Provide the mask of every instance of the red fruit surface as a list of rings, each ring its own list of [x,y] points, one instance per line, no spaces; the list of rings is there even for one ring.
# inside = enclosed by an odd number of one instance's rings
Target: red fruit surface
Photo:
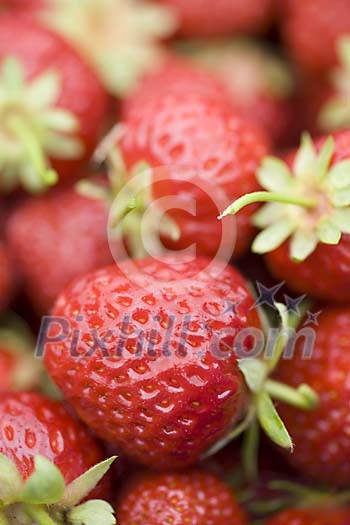
[[[86,430],[76,419],[71,416],[62,403],[50,400],[36,393],[10,393],[1,395],[0,402],[0,453],[4,454],[15,463],[23,479],[27,479],[34,469],[34,456],[42,455],[54,463],[61,471],[67,484],[73,480],[103,459],[102,451]],[[107,490],[106,482],[102,482],[91,495],[95,497],[106,497],[106,493],[100,492]]]
[[[305,70],[314,74],[326,74],[337,62],[337,53],[336,42],[340,36],[350,33],[350,12],[348,0],[335,0],[331,2],[327,0],[286,0],[284,8],[282,30],[285,42],[291,56],[298,65]]]
[[[327,509],[321,508],[319,509],[292,509],[284,511],[267,521],[266,525],[348,525],[350,522],[350,509]]]
[[[44,353],[45,364],[51,376],[83,420],[100,436],[119,447],[122,452],[137,461],[158,469],[183,467],[195,462],[199,456],[221,437],[241,415],[247,400],[245,385],[237,366],[236,356],[230,351],[218,355],[218,349],[232,348],[234,337],[242,328],[259,325],[256,309],[250,309],[254,302],[244,280],[236,270],[205,258],[198,259],[188,262],[179,257],[169,257],[158,261],[146,259],[135,262],[130,260],[87,275],[74,283],[59,297],[52,314],[67,319],[71,328],[79,331],[78,347],[72,347],[72,332],[65,341],[47,344]],[[231,306],[236,300],[240,302],[236,314]],[[57,336],[57,331],[52,329],[48,331],[50,337]],[[247,339],[247,350],[252,347]]]
[[[74,188],[56,190],[44,196],[29,199],[15,209],[9,219],[7,226],[7,237],[22,276],[27,295],[38,313],[43,315],[49,311],[58,295],[68,283],[77,277],[113,262],[107,236],[108,208],[102,201],[88,198],[78,194]]]
[[[142,159],[153,167],[161,167],[162,175],[169,180],[160,188],[153,188],[155,199],[166,196],[177,196],[178,201],[168,213],[180,227],[181,234],[180,239],[174,242],[167,237],[164,241],[167,247],[177,250],[186,248],[196,243],[197,254],[213,256],[217,253],[221,242],[227,253],[237,258],[247,250],[254,233],[250,220],[252,214],[256,208],[252,206],[241,211],[232,222],[232,216],[218,222],[217,217],[233,200],[246,193],[259,189],[254,173],[268,149],[265,134],[238,116],[225,96],[215,100],[195,87],[187,92],[178,92],[175,87],[162,94],[157,93],[145,104],[132,112],[125,122],[125,133],[119,145],[129,170]],[[180,211],[181,204],[185,211]]]
[[[199,93],[204,95],[211,96],[214,100],[226,97],[229,99],[229,94],[226,90],[224,84],[213,75],[196,66],[189,61],[175,56],[169,55],[164,63],[160,67],[143,77],[138,86],[122,103],[122,115],[124,119],[128,119],[133,113],[139,113],[148,101],[156,99],[157,97],[166,95],[170,90],[179,94],[185,94],[189,92]]]
[[[8,249],[4,243],[0,241],[0,312],[5,309],[8,305],[12,294],[13,286],[12,264],[11,260],[9,256]]]
[[[0,342],[0,376],[1,380],[0,385],[0,391],[4,392],[12,390],[13,384],[13,376],[15,372],[18,362],[15,355],[10,353],[7,348],[3,348],[3,346]]]
[[[185,473],[172,474],[172,473],[142,475],[137,479],[123,492],[116,506],[118,524],[123,525],[144,525],[163,525],[167,524],[178,525],[188,524],[195,525],[243,525],[247,523],[243,513],[238,504],[232,491],[227,485],[211,474],[200,471],[190,471]]]
[[[191,0],[190,2],[185,0],[159,0],[164,4],[174,9],[179,16],[182,34],[191,37],[198,37],[229,36],[235,33],[255,33],[263,31],[268,27],[271,21],[273,12],[273,0],[217,0],[215,3],[208,0]]]
[[[318,319],[318,325],[309,324],[309,329],[315,330],[315,339],[311,360],[302,357],[304,342],[302,337],[297,343],[294,357],[290,360],[282,359],[277,372],[278,379],[296,387],[299,384],[306,383],[320,395],[320,407],[313,411],[304,412],[283,404],[279,405],[279,413],[290,432],[294,443],[294,452],[287,457],[290,464],[306,475],[316,480],[336,486],[350,487],[350,441],[349,437],[350,421],[350,385],[349,381],[350,359],[349,349],[350,339],[349,333],[350,307],[327,307]]]
[[[333,245],[319,244],[313,253],[300,263],[293,262],[290,257],[289,248],[289,241],[285,242],[277,249],[265,255],[267,265],[274,276],[278,279],[286,282],[289,288],[296,292],[308,294],[313,297],[332,302],[348,302],[350,298],[350,235],[343,234],[339,244]],[[333,134],[335,142],[335,151],[332,161],[332,165],[342,160],[350,160],[350,131],[344,131]],[[316,141],[316,149],[320,150],[325,141],[324,137]],[[293,165],[294,155],[289,158],[289,164]]]
[[[94,72],[84,61],[79,54],[68,45],[61,37],[33,21],[15,14],[1,14],[0,19],[0,63],[7,57],[14,57],[20,60],[29,78],[33,78],[49,70],[54,70],[59,74],[61,85],[61,91],[55,106],[70,111],[78,120],[80,128],[77,136],[83,143],[85,151],[83,158],[74,160],[51,159],[53,168],[57,170],[61,180],[77,176],[76,171],[89,159],[99,138],[99,134],[102,128],[107,106],[107,96],[100,82]],[[21,35],[21,38],[14,38],[14,35]]]

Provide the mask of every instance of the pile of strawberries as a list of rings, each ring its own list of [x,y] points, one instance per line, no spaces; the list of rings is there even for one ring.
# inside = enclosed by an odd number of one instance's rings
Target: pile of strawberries
[[[0,0],[0,525],[350,525],[350,0],[12,0]]]

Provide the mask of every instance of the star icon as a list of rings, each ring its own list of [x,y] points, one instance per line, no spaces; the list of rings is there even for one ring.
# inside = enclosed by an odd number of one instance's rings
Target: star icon
[[[275,296],[278,291],[282,288],[285,283],[283,282],[276,285],[270,288],[264,286],[264,285],[257,281],[256,283],[257,291],[257,298],[254,304],[251,309],[259,307],[265,305],[269,306],[274,309],[276,309],[275,304]]]
[[[230,300],[225,300],[227,306],[223,313],[233,313],[234,315],[238,315],[238,307],[241,303],[243,301],[239,300],[238,300],[234,302],[228,301]]]
[[[294,299],[289,296],[285,294],[284,295],[285,302],[286,308],[286,312],[293,313],[297,315],[298,317],[302,316],[300,311],[299,306],[306,297],[306,294],[303,295]]]
[[[307,318],[304,323],[304,326],[307,326],[311,324],[317,326],[319,325],[318,318],[322,312],[323,311],[313,312],[307,311]]]

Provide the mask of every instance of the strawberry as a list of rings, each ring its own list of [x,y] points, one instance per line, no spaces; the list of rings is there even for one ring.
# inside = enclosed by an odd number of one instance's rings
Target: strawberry
[[[303,385],[294,390],[268,380],[283,350],[283,345],[270,361],[249,358],[260,323],[253,299],[244,280],[237,271],[221,262],[205,258],[189,260],[183,256],[156,259],[128,260],[85,276],[70,285],[59,297],[52,312],[53,318],[42,326],[38,347],[50,375],[80,416],[98,435],[117,447],[132,459],[157,469],[180,468],[195,463],[202,454],[212,454],[248,427],[255,433],[257,419],[268,435],[281,447],[291,448],[290,438],[274,407],[270,396],[284,399],[303,409],[312,409],[317,400],[313,391]],[[237,359],[237,347],[247,358]]]
[[[243,512],[240,508],[231,489],[214,475],[199,470],[182,473],[143,474],[134,479],[121,494],[116,506],[117,512],[117,520],[120,525],[140,525],[146,523],[150,525],[162,525],[170,523],[174,525],[181,525],[187,523],[194,525],[243,525],[247,523]]]
[[[346,307],[327,307],[320,315],[318,319],[318,325],[312,325],[315,335],[313,351],[311,359],[303,359],[302,352],[303,343],[299,340],[293,358],[289,360],[281,360],[277,372],[278,379],[282,380],[288,378],[288,382],[293,385],[302,382],[307,382],[319,395],[320,399],[319,408],[305,416],[289,406],[281,405],[279,409],[283,419],[290,430],[295,447],[294,453],[287,458],[291,465],[297,468],[304,474],[314,479],[336,486],[350,486],[350,442],[348,432],[350,423],[349,400],[349,354],[348,350],[349,342],[348,327],[350,320],[350,309]]]
[[[258,236],[252,246],[253,252],[266,254],[266,261],[273,275],[278,279],[284,280],[292,290],[330,301],[345,302],[350,300],[350,198],[349,193],[350,131],[342,131],[328,137],[322,137],[314,143],[305,134],[300,149],[287,157],[285,162],[273,157],[267,157],[258,172],[258,180],[268,191],[247,195],[233,203],[223,214],[236,213],[241,207],[254,202],[269,202],[253,219],[255,224],[264,229]]]
[[[226,86],[236,110],[240,112],[243,117],[255,122],[266,131],[275,145],[282,146],[293,139],[293,107],[292,103],[293,85],[293,76],[285,63],[267,47],[248,40],[236,41],[196,42],[184,43],[184,51],[189,53],[191,59],[214,74]]]
[[[109,468],[112,460],[101,463],[92,470],[87,470],[103,459],[102,451],[86,430],[66,409],[60,402],[53,401],[34,393],[9,393],[2,395],[0,402],[0,428],[1,498],[2,502],[0,515],[4,523],[22,523],[21,516],[25,515],[32,518],[31,522],[41,525],[52,523],[62,524],[84,523],[88,525],[94,523],[88,512],[92,510],[88,504],[70,509],[87,496],[92,497],[100,495],[106,497],[109,491],[108,478],[94,488]],[[108,504],[100,501],[101,511],[110,513]],[[85,520],[77,518],[85,511]],[[54,514],[56,521],[51,521]]]
[[[11,298],[14,285],[13,273],[12,268],[12,264],[8,249],[4,243],[0,240],[0,311],[4,310],[8,305]]]
[[[322,75],[326,74],[337,63],[336,43],[339,37],[350,33],[350,12],[347,0],[335,0],[331,2],[327,0],[293,0],[287,0],[283,9],[282,33],[287,47],[292,58],[302,69],[313,74]]]
[[[108,210],[101,201],[87,198],[77,193],[74,188],[56,189],[49,194],[29,199],[14,209],[7,223],[7,237],[20,271],[28,297],[38,313],[43,314],[48,312],[58,295],[71,280],[88,272],[113,262],[107,236]]]
[[[23,390],[30,390],[39,386],[42,378],[42,370],[41,363],[34,359],[33,351],[34,345],[31,335],[23,321],[16,318],[14,320],[10,318],[0,326],[0,392]]]
[[[1,108],[5,117],[1,122],[1,147],[6,153],[2,161],[0,177],[0,191],[10,191],[20,183],[28,190],[33,192],[42,191],[48,185],[54,184],[58,178],[63,181],[76,176],[77,169],[88,160],[96,144],[105,114],[107,97],[95,74],[78,54],[58,36],[37,23],[13,14],[1,14],[0,19],[0,86],[2,94]],[[16,112],[11,109],[14,102],[16,106]],[[13,38],[14,34],[21,35],[21,38]]]
[[[139,79],[144,74],[156,67],[161,63],[165,54],[162,44],[162,40],[172,35],[177,27],[177,20],[173,10],[161,5],[157,0],[84,0],[78,4],[73,0],[26,0],[25,5],[21,2],[13,8],[27,16],[34,16],[60,34],[76,48],[94,68],[98,73],[107,90],[117,96],[124,96],[135,87]],[[17,0],[10,0],[16,4]]]
[[[185,466],[196,461],[201,453],[210,447],[240,416],[247,400],[246,390],[234,356],[227,359],[219,359],[210,351],[212,338],[216,333],[224,338],[244,327],[260,325],[255,310],[249,310],[253,302],[243,279],[236,271],[216,262],[210,268],[210,260],[200,259],[189,262],[171,258],[158,261],[146,259],[135,262],[130,261],[106,268],[80,279],[60,296],[53,311],[53,316],[68,319],[71,330],[78,329],[80,334],[77,352],[82,356],[94,345],[91,329],[97,338],[108,337],[102,345],[97,341],[97,350],[77,360],[70,349],[71,335],[61,343],[49,343],[43,348],[45,364],[50,375],[83,420],[103,438],[120,447],[121,451],[139,462],[162,468]],[[241,301],[236,316],[227,306],[227,301],[233,303],[237,300]],[[138,284],[139,279],[149,281],[147,287]],[[122,356],[116,357],[116,352],[121,352]]]
[[[197,254],[215,256],[221,248],[224,258],[233,255],[236,259],[247,250],[254,232],[249,220],[255,208],[246,210],[237,217],[237,230],[233,222],[219,223],[216,218],[221,206],[229,202],[231,198],[259,188],[255,176],[255,171],[268,150],[266,135],[249,122],[239,116],[228,100],[225,90],[220,97],[213,95],[215,88],[209,79],[200,84],[194,84],[188,90],[190,74],[176,81],[165,91],[165,84],[155,89],[153,97],[149,92],[132,104],[127,117],[123,124],[123,134],[118,146],[127,170],[133,175],[142,160],[151,168],[159,168],[152,171],[151,198],[155,203],[162,198],[172,199],[168,216],[177,226],[177,234],[172,236],[164,229],[162,239],[167,248],[177,250],[191,247],[195,238]],[[120,176],[121,169],[118,164],[114,169],[115,175]],[[166,74],[165,79],[172,76]]]
[[[319,509],[315,508],[313,509],[289,509],[281,512],[267,521],[266,525],[348,525],[349,523],[350,509],[332,508],[327,509],[323,508]]]
[[[235,33],[259,33],[265,30],[271,22],[274,2],[270,0],[219,0],[214,3],[207,0],[192,0],[190,3],[185,0],[159,0],[165,5],[175,9],[180,19],[181,33],[188,37],[202,37],[229,36]]]

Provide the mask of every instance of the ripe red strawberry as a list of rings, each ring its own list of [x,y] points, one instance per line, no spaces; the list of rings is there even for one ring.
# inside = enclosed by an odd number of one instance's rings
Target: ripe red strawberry
[[[60,525],[67,523],[80,523],[93,524],[97,508],[101,515],[111,516],[107,523],[115,524],[110,506],[102,501],[87,502],[77,506],[83,499],[90,499],[100,495],[107,498],[109,494],[109,482],[108,477],[99,482],[107,471],[113,459],[101,463],[102,451],[87,431],[67,410],[62,403],[50,400],[38,394],[32,393],[8,393],[2,395],[0,401],[0,420],[1,506],[0,515],[4,523],[32,523],[43,524],[56,523]]]
[[[77,176],[77,169],[87,161],[98,140],[106,109],[107,96],[95,74],[78,54],[57,35],[34,22],[14,14],[1,14],[0,19],[0,85],[4,93],[3,110],[6,117],[1,120],[1,146],[5,148],[6,154],[2,161],[0,177],[0,190],[11,190],[19,183],[31,191],[40,191],[57,180],[57,172],[61,181]],[[12,111],[13,98],[15,95],[16,111]],[[21,34],[21,38],[13,37]]]
[[[273,11],[273,1],[269,0],[218,0],[214,3],[207,0],[192,0],[190,3],[185,0],[159,0],[164,4],[175,9],[180,19],[181,31],[182,35],[197,37],[229,36],[235,33],[255,33],[263,31],[268,27],[271,22]]]
[[[173,35],[177,27],[177,19],[173,10],[161,5],[157,0],[118,0],[114,1],[106,0],[91,0],[76,4],[76,2],[56,0],[11,0],[14,9],[23,15],[37,18],[60,34],[78,50],[94,68],[98,73],[108,91],[119,97],[124,96],[135,87],[141,76],[160,64],[164,57],[163,40]]]
[[[233,222],[221,224],[216,218],[224,202],[259,188],[254,174],[267,149],[267,142],[264,134],[238,115],[227,99],[226,92],[220,97],[213,97],[210,81],[205,80],[202,88],[197,83],[187,90],[188,82],[179,78],[179,85],[176,80],[165,93],[163,87],[154,91],[154,96],[148,95],[142,98],[144,103],[134,103],[124,123],[124,134],[118,145],[129,173],[142,160],[153,168],[159,168],[153,175],[153,183],[159,174],[165,179],[161,184],[153,184],[152,192],[154,201],[162,197],[172,197],[172,201],[168,215],[177,225],[180,233],[175,241],[165,234],[163,242],[170,249],[183,249],[193,245],[194,239],[198,255],[217,255],[221,241],[226,255],[237,258],[247,250],[254,231],[250,223],[250,218],[254,209],[245,210],[237,218],[237,231]]]
[[[60,296],[53,310],[53,316],[63,317],[70,323],[71,331],[65,341],[48,343],[43,349],[45,364],[52,378],[81,417],[98,435],[120,447],[121,451],[137,461],[158,468],[182,467],[195,462],[199,456],[228,431],[231,426],[241,415],[247,401],[246,387],[237,366],[236,356],[230,352],[227,358],[219,357],[215,349],[222,348],[217,339],[230,345],[235,334],[242,328],[259,326],[256,310],[252,309],[253,300],[242,277],[234,269],[204,258],[186,262],[180,258],[166,258],[162,260],[145,259],[135,262],[130,260],[98,271],[75,282]],[[72,332],[75,328],[80,333],[77,348],[71,348]],[[240,301],[235,315],[231,304]],[[49,329],[48,337],[56,336]]]
[[[12,262],[9,253],[8,249],[4,243],[0,240],[0,311],[4,310],[8,305],[11,298],[14,285],[14,281],[12,269]]]
[[[320,507],[322,508],[308,509],[291,509],[283,511],[267,521],[266,525],[348,525],[350,517],[350,509],[333,508],[327,509]]]
[[[144,474],[133,480],[121,494],[116,504],[117,520],[120,525],[140,525],[146,523],[150,525],[162,525],[166,524],[181,525],[188,523],[192,525],[243,525],[247,523],[243,512],[240,508],[231,489],[214,475],[199,470],[182,473]]]
[[[264,230],[259,234],[252,246],[253,251],[266,254],[266,261],[273,275],[277,278],[285,281],[292,290],[330,301],[345,302],[350,300],[350,197],[349,193],[350,131],[343,131],[328,137],[322,137],[313,144],[308,136],[304,136],[301,148],[289,156],[285,163],[276,158],[267,158],[258,173],[258,180],[268,191],[246,196],[232,205],[223,213],[234,213],[249,203],[270,201],[254,218],[254,223]]]
[[[33,393],[10,393],[1,395],[0,404],[0,453],[14,461],[23,479],[26,480],[34,470],[34,456],[42,455],[54,463],[61,471],[67,484],[72,481],[91,467],[103,459],[102,451],[86,430],[67,410],[61,402],[50,400],[39,394]]]
[[[284,8],[282,30],[285,42],[291,56],[300,67],[309,72],[316,74],[325,74],[337,63],[337,53],[336,44],[339,37],[350,33],[350,12],[347,0],[335,0],[331,2],[327,0],[293,0],[286,0]]]
[[[9,219],[7,226],[7,237],[22,276],[27,295],[38,313],[43,314],[48,313],[57,296],[70,281],[93,270],[113,262],[112,256],[107,237],[108,210],[103,202],[80,195],[74,188],[56,190],[46,195],[29,199],[15,209]]]
[[[317,480],[336,486],[350,486],[350,450],[349,429],[350,425],[349,396],[349,374],[350,356],[348,351],[349,345],[349,335],[348,328],[350,320],[350,309],[346,307],[331,308],[327,307],[318,318],[318,325],[309,325],[315,332],[315,341],[311,359],[302,359],[303,342],[299,340],[294,357],[290,360],[281,360],[278,368],[277,377],[282,380],[288,378],[289,384],[294,385],[301,382],[306,382],[319,394],[320,400],[319,408],[305,416],[289,406],[281,405],[279,410],[285,423],[290,430],[295,447],[294,453],[288,456],[288,461],[305,475]]]
[[[280,146],[290,143],[293,139],[293,107],[292,103],[293,85],[293,76],[285,63],[270,51],[268,47],[249,41],[223,41],[211,43],[191,43],[188,47],[189,56],[197,63],[211,72],[225,85],[236,109],[243,117],[255,122],[265,130],[275,145]]]

